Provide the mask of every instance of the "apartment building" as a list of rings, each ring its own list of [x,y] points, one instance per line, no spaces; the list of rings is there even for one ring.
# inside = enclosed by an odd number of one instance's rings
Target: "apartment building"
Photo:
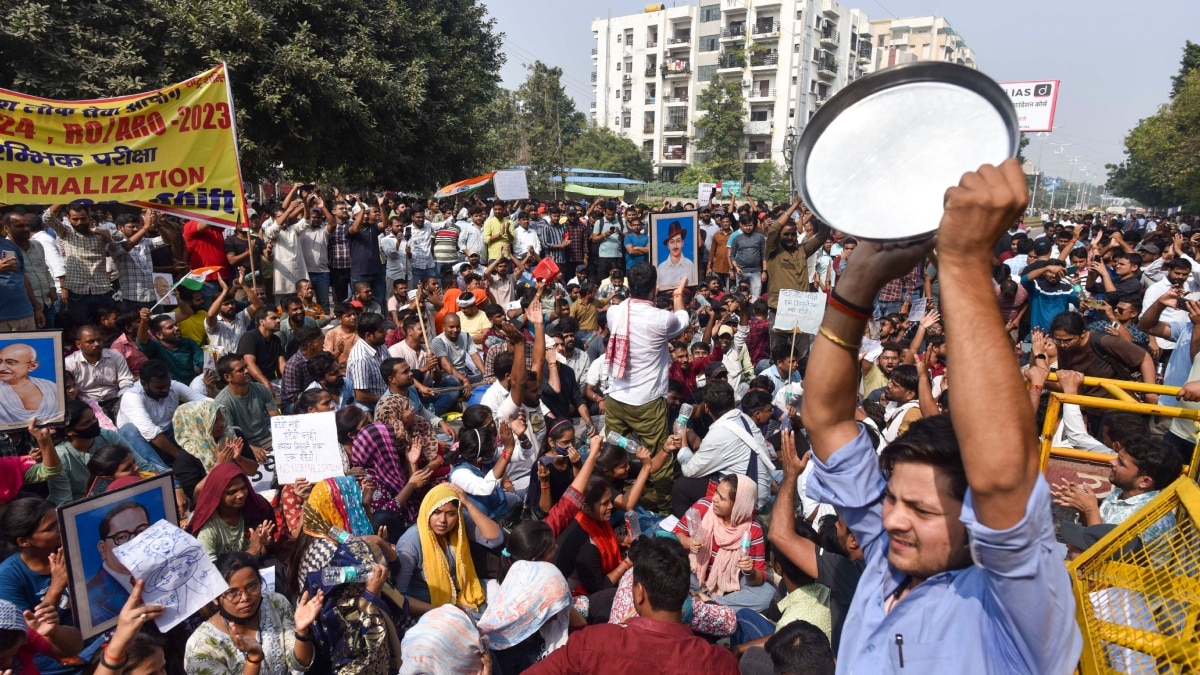
[[[974,53],[944,17],[929,15],[896,19],[878,19],[870,22],[874,45],[874,54],[869,60],[868,73],[888,66],[921,60],[940,60],[976,68]]]
[[[696,4],[673,7],[652,4],[642,13],[593,21],[594,102],[590,111],[593,120],[642,146],[662,180],[672,180],[686,167],[699,160],[694,150],[695,120],[705,112],[697,109],[698,96],[714,76],[738,82],[747,106],[743,155],[745,176],[750,178],[761,163],[770,160],[784,167],[784,147],[789,131],[799,134],[813,114],[836,91],[864,73],[873,62],[874,41],[868,16],[861,10],[845,8],[832,0],[698,0]]]

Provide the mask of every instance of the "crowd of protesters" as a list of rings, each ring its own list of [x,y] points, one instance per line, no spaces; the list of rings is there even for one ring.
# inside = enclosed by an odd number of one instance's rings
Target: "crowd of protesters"
[[[937,241],[887,246],[834,232],[800,205],[731,200],[698,209],[695,266],[678,274],[681,231],[650,232],[653,214],[697,211],[693,204],[417,198],[293,185],[283,200],[249,205],[249,227],[235,231],[153,212],[70,204],[0,215],[0,328],[6,331],[62,330],[67,420],[55,430],[37,424],[53,412],[54,393],[32,375],[38,355],[19,343],[0,350],[0,419],[21,429],[0,434],[0,668],[22,673],[600,673],[774,673],[893,672],[910,666],[933,672],[1067,672],[1082,650],[1064,561],[1145,505],[1192,460],[1195,425],[1067,405],[1054,443],[1112,455],[1111,489],[1101,498],[1089,484],[1048,484],[1038,470],[1037,433],[1047,390],[1107,396],[1086,378],[1134,379],[1180,387],[1180,396],[1145,401],[1200,409],[1193,333],[1200,324],[1200,233],[1178,222],[1063,215],[1030,230],[1023,222],[1025,179],[1013,162],[969,173],[949,192]],[[116,628],[84,641],[76,618],[55,508],[170,471],[182,527],[196,537],[229,587],[203,610],[164,635],[153,625],[163,608],[143,604],[140,579],[122,604],[89,589],[89,604],[117,618]],[[344,477],[258,486],[272,459],[271,417],[333,412]],[[825,294],[828,308],[816,336],[774,328],[783,290]],[[321,570],[351,564],[370,569],[363,579],[333,582]],[[1077,512],[1057,543],[1050,505]],[[172,283],[201,268],[210,271],[202,285]],[[1144,536],[1160,536],[1174,525],[1165,518]],[[272,592],[260,569],[278,570]],[[659,242],[672,258],[651,260]]]

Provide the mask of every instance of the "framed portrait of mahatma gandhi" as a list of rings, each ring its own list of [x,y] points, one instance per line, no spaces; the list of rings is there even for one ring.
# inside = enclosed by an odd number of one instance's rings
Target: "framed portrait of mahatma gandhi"
[[[30,331],[0,334],[0,430],[7,430],[25,428],[31,419],[36,418],[38,425],[61,424],[65,422],[64,363],[62,337],[59,331]]]
[[[60,529],[65,550],[75,623],[86,640],[115,626],[118,616],[132,589],[132,576],[114,553],[115,548],[126,543],[161,519],[178,526],[179,519],[174,497],[172,474],[162,474],[64,505],[58,509]]]
[[[650,218],[649,238],[650,252],[650,262],[657,267],[657,284],[660,292],[667,292],[677,287],[682,280],[687,279],[687,286],[698,286],[699,243],[698,238],[697,211],[670,213],[651,213]]]

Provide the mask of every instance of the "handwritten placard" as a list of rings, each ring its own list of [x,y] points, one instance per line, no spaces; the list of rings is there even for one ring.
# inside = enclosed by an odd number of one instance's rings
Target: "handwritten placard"
[[[303,478],[312,483],[328,478],[344,475],[340,447],[337,440],[335,416],[334,412],[294,415],[282,415],[271,418],[274,466],[279,485],[294,484],[297,478]]]
[[[927,297],[919,297],[912,302],[908,316],[908,322],[913,323],[919,322],[925,315],[927,311]]]
[[[698,198],[697,203],[699,208],[703,208],[710,205],[713,196],[716,190],[716,184],[713,183],[702,182],[698,184]]]
[[[166,520],[159,520],[131,540],[115,549],[116,557],[135,579],[144,581],[143,600],[146,605],[161,605],[166,609],[155,621],[159,629],[166,632],[208,604],[229,588],[208,555],[197,539]]]
[[[824,293],[816,292],[803,292],[792,289],[781,289],[779,293],[776,318],[773,326],[775,330],[791,332],[795,327],[801,332],[812,334],[816,333],[823,318],[828,297]]]
[[[493,179],[496,198],[503,200],[528,199],[529,195],[526,172],[522,170],[504,170],[495,172]]]

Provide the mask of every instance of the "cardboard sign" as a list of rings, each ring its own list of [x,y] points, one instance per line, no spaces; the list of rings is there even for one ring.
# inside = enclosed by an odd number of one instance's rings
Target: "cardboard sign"
[[[779,294],[777,311],[773,329],[790,332],[797,327],[800,332],[816,334],[823,318],[828,297],[824,293],[816,292],[803,292],[792,289],[781,289]]]
[[[495,192],[498,199],[505,200],[528,199],[529,195],[526,172],[522,170],[505,170],[495,172],[493,179]]]
[[[274,468],[280,485],[294,484],[297,478],[303,478],[312,483],[332,477],[344,476],[340,446],[337,439],[335,416],[334,412],[294,415],[282,415],[271,418]]]

